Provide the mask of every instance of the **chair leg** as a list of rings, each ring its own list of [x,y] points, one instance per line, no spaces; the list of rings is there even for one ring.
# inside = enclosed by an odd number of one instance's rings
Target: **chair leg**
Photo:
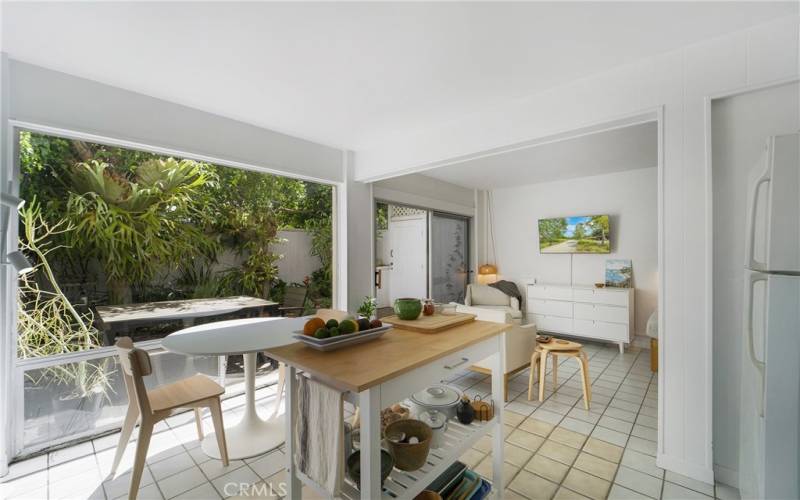
[[[285,386],[285,377],[286,367],[284,363],[279,363],[278,372],[278,376],[277,391],[275,401],[275,408],[271,417],[273,419],[277,417],[279,410],[281,401]]]
[[[505,402],[508,401],[508,384],[509,386],[508,378],[508,374],[504,374],[504,397],[503,401]]]
[[[221,458],[224,466],[228,466],[229,464],[228,453],[222,414],[221,406],[219,398],[211,399],[209,406],[212,417]]]
[[[114,476],[123,456],[128,443],[139,416],[139,412],[138,407],[135,402],[131,402],[128,406],[119,441],[112,466],[109,475]]]
[[[197,407],[194,409],[196,425],[198,436],[198,440],[202,441],[204,439],[204,435],[202,419],[202,407]]]
[[[152,434],[153,428],[155,422],[144,417],[140,425],[136,449],[136,453],[134,462],[131,473],[131,480],[129,490],[129,500],[136,500],[141,479]]]
[[[557,354],[553,353],[551,354],[553,363],[552,371],[553,381],[553,392],[555,393],[557,389],[558,385],[558,359]]]
[[[548,357],[546,352],[540,353],[539,362],[540,369],[539,370],[539,400],[541,403],[544,399],[545,380],[546,374],[546,366]]]

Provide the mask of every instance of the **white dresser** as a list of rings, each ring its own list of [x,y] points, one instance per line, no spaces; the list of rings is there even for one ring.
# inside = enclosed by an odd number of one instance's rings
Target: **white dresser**
[[[624,345],[633,341],[634,309],[634,289],[598,288],[591,286],[576,286],[527,283],[527,311],[528,322],[535,323],[539,331],[570,335],[586,338],[619,343],[620,352],[624,352]]]

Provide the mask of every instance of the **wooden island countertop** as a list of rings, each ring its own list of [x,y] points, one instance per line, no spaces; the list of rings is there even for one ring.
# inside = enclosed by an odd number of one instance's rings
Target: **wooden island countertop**
[[[316,350],[299,342],[268,349],[267,356],[306,372],[333,387],[358,393],[464,348],[491,338],[507,330],[509,325],[483,321],[476,321],[434,334],[426,334],[394,328],[376,340],[334,351],[324,352]]]

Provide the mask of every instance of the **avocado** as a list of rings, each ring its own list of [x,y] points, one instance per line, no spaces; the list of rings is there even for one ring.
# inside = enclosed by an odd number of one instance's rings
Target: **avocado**
[[[362,318],[358,320],[358,330],[361,331],[368,330],[371,328],[369,319],[364,318]]]
[[[339,326],[339,322],[338,321],[334,319],[331,319],[327,321],[325,326],[329,329],[334,328]]]
[[[330,331],[326,328],[318,328],[314,334],[314,337],[318,339],[323,339],[327,338],[331,335]]]
[[[338,327],[334,327],[330,329],[330,337],[334,337],[338,336],[343,333]]]

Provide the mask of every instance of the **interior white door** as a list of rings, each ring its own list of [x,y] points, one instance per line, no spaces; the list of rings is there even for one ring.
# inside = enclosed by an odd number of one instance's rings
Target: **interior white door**
[[[396,298],[427,298],[427,221],[425,217],[389,221],[389,230],[391,246],[391,259],[392,265],[390,285],[390,293],[392,304]]]

